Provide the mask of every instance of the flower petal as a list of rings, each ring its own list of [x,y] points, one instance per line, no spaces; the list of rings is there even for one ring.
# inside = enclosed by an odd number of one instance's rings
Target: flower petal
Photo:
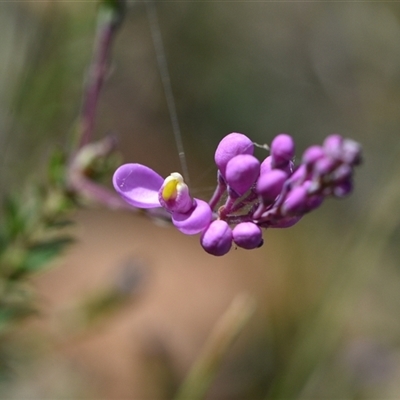
[[[162,177],[150,168],[140,164],[133,163],[123,165],[116,170],[113,177],[113,184],[115,189],[124,200],[133,206],[141,208],[150,208],[161,207],[158,198],[158,192],[164,181]]]
[[[176,212],[172,213],[172,221],[176,228],[185,234],[189,235],[193,235],[201,232],[210,224],[212,216],[212,212],[210,206],[204,200],[194,199],[195,203],[195,207],[187,213],[180,213]]]

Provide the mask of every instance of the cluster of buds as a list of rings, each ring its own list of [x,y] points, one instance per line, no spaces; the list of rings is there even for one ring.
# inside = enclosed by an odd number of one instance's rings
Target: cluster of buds
[[[190,235],[201,233],[201,244],[205,251],[213,255],[220,256],[228,253],[233,244],[244,249],[254,249],[263,245],[262,228],[286,228],[294,225],[307,213],[319,207],[325,198],[331,196],[340,198],[349,194],[352,189],[353,168],[361,162],[361,148],[358,143],[335,134],[328,136],[321,146],[312,146],[305,150],[298,166],[294,165],[295,145],[292,137],[286,134],[279,134],[273,140],[270,147],[270,154],[261,163],[254,155],[254,143],[246,136],[240,133],[231,133],[223,138],[216,149],[215,160],[218,170],[218,182],[214,194],[209,202],[191,197],[188,187],[179,173],[173,173],[165,179],[151,169],[141,164],[126,164],[118,168],[114,175],[113,182],[116,190],[126,202],[135,207],[150,208],[162,207],[170,213],[172,222],[182,233]]]

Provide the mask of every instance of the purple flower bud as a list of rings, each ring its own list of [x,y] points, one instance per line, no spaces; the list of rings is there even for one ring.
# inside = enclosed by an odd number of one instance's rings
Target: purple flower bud
[[[219,256],[226,255],[224,254],[228,253],[232,245],[232,231],[226,221],[220,220],[215,220],[206,228],[202,234],[200,241],[203,248],[206,252],[212,255]]]
[[[283,133],[276,136],[272,141],[270,149],[273,162],[272,164],[274,168],[279,167],[283,165],[287,165],[288,162],[294,157],[295,151],[295,145],[293,140],[291,136]]]
[[[307,200],[307,189],[303,186],[298,186],[291,190],[288,195],[282,206],[282,211],[284,215],[293,215],[297,214],[302,213],[306,210]]]
[[[262,198],[265,203],[272,203],[280,193],[287,178],[287,174],[283,171],[279,169],[274,169],[269,172],[264,174],[260,176],[257,182],[256,191]]]
[[[293,171],[295,167],[293,162],[289,161],[278,166],[275,165],[273,168],[273,163],[272,156],[267,156],[263,161],[260,166],[260,175],[264,174],[272,170],[273,169],[279,169],[285,172],[290,175]]]
[[[166,209],[171,212],[176,212],[185,213],[191,210],[194,205],[194,199],[190,196],[188,187],[185,183],[182,176],[178,173],[173,173],[165,179],[162,186],[159,191],[159,201],[162,206]]]
[[[253,155],[254,151],[254,146],[252,141],[246,136],[240,133],[230,133],[221,140],[216,150],[215,155],[215,162],[223,177],[225,177],[225,173],[228,162],[234,157],[238,155],[243,154]]]
[[[238,155],[232,158],[228,163],[226,167],[226,175],[225,177],[228,184],[237,194],[242,195],[250,189],[257,179],[259,175],[260,167],[260,163],[255,157],[251,155],[246,154],[244,155]]]
[[[303,216],[291,216],[289,217],[285,217],[278,220],[280,221],[275,221],[272,223],[266,225],[266,227],[277,228],[286,228],[294,226],[302,217]]]
[[[261,162],[260,167],[260,176],[266,173],[271,171],[273,169],[272,166],[272,157],[270,156],[268,156]]]
[[[332,134],[328,136],[327,136],[324,141],[323,143],[323,147],[327,155],[331,156],[335,159],[340,159],[342,148],[343,139],[341,135],[337,134]]]
[[[302,162],[307,165],[312,164],[313,164],[318,160],[324,157],[325,153],[323,148],[322,147],[317,145],[313,145],[306,149],[303,154],[302,158]]]
[[[314,171],[320,176],[326,175],[332,172],[335,168],[337,164],[337,161],[332,158],[326,156],[324,157],[319,159],[315,162]]]
[[[307,212],[311,211],[317,208],[322,204],[324,200],[324,196],[322,195],[312,195],[307,199],[306,206]]]
[[[113,179],[113,184],[116,191],[125,201],[133,206],[141,208],[151,208],[160,207],[158,196],[158,192],[163,183],[163,178],[150,168],[140,164],[126,164],[119,167],[114,174]]]
[[[349,139],[345,139],[343,142],[342,151],[342,160],[347,163],[351,165],[356,165],[360,164],[362,156],[361,154],[362,150],[361,145],[353,140]]]
[[[353,172],[352,167],[347,164],[343,164],[341,165],[335,169],[332,175],[332,181],[336,183],[339,183],[343,181],[347,180],[351,178]]]
[[[348,179],[338,184],[333,187],[333,195],[338,198],[342,198],[345,197],[350,194],[353,188],[353,185],[351,179]]]
[[[172,221],[175,227],[183,233],[189,235],[193,235],[201,232],[210,224],[212,217],[212,211],[210,207],[207,203],[202,200],[198,199],[194,199],[194,207],[190,211],[185,213],[173,212],[172,215]]]
[[[307,169],[305,165],[303,164],[296,169],[290,177],[289,180],[292,185],[302,184],[307,177]]]
[[[302,185],[306,190],[308,195],[312,194],[312,195],[319,191],[321,187],[321,185],[319,181],[313,180],[305,180],[302,184]]]
[[[236,245],[245,249],[252,249],[260,247],[263,243],[262,235],[262,231],[259,226],[251,222],[243,222],[235,226],[232,232],[233,239]]]

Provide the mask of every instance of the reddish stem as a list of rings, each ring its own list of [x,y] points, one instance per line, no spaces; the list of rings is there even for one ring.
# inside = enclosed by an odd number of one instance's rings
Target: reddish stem
[[[112,43],[118,24],[116,24],[116,16],[114,11],[109,9],[104,9],[99,12],[93,58],[89,70],[86,87],[84,94],[81,115],[80,138],[79,136],[78,150],[91,141],[95,123],[96,110],[100,93],[108,68],[108,61]]]

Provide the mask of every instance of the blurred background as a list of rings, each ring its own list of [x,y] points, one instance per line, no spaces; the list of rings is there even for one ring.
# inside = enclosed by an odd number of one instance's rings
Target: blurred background
[[[340,133],[363,144],[364,162],[356,173],[354,194],[341,201],[331,200],[290,229],[264,231],[265,246],[252,252],[238,249],[221,258],[209,256],[201,249],[198,237],[188,237],[171,228],[136,213],[95,208],[76,211],[71,231],[78,241],[50,269],[30,279],[36,294],[37,314],[10,334],[1,335],[0,364],[0,398],[58,398],[153,399],[172,398],[223,315],[236,297],[245,294],[255,299],[256,310],[226,355],[207,392],[207,399],[329,399],[400,398],[400,338],[399,187],[400,67],[400,7],[397,3],[245,2],[156,2],[159,25],[150,24],[145,3],[128,3],[126,18],[116,38],[110,69],[97,111],[96,138],[111,132],[117,136],[122,162],[144,163],[164,176],[181,169],[152,38],[152,28],[162,35],[191,181],[191,191],[198,197],[209,200],[217,176],[212,156],[220,139],[230,132],[242,132],[259,144],[270,143],[275,134],[286,132],[295,138],[298,156],[309,145],[322,142],[329,133]],[[0,193],[22,191],[25,185],[40,178],[48,157],[55,147],[67,147],[81,104],[82,87],[93,47],[97,3],[53,2],[0,2]],[[113,297],[116,292],[124,294],[122,301]],[[265,157],[265,150],[258,149],[258,157]]]

